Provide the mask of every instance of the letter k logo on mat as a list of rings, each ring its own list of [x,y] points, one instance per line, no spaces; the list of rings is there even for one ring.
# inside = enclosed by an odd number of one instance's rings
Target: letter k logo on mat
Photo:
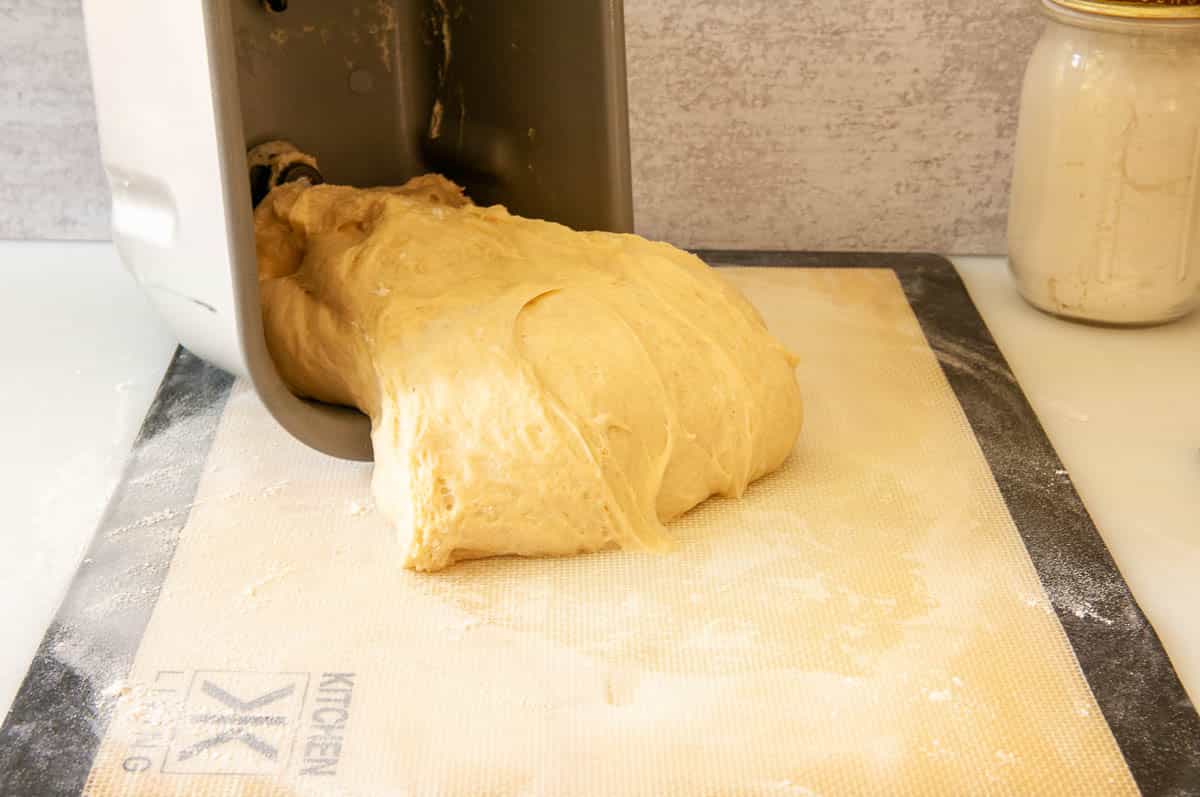
[[[183,715],[163,771],[180,773],[267,774],[281,772],[286,765],[307,686],[308,675],[288,673],[197,672],[192,682]]]

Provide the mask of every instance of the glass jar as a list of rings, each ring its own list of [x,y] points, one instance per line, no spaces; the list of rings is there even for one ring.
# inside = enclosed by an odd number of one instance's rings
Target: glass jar
[[[1008,229],[1010,267],[1021,294],[1033,305],[1056,315],[1095,322],[1129,325],[1159,323],[1182,317],[1200,303],[1200,2],[1113,2],[1109,0],[1040,0],[1049,21],[1027,67],[1022,93]]]

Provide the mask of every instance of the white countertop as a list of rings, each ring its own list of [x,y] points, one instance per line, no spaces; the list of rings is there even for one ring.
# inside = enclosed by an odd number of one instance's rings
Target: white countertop
[[[175,345],[108,244],[0,243],[0,273],[4,277],[6,308],[0,319],[0,433],[6,453],[0,464],[0,502],[8,517],[0,531],[0,691],[0,708],[6,710],[107,503],[131,444]],[[1036,312],[1018,299],[1001,258],[956,258],[955,263],[1047,431],[1137,599],[1159,633],[1195,703],[1200,694],[1200,564],[1200,313],[1175,325],[1141,330],[1100,329],[1065,323]]]

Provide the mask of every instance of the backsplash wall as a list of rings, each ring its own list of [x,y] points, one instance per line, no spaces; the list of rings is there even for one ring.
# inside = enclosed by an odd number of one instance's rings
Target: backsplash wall
[[[638,232],[681,245],[699,247],[887,250],[929,250],[956,253],[1003,253],[1010,158],[1021,72],[1040,25],[1033,3],[980,0],[844,3],[839,0],[625,0],[634,191]],[[78,0],[0,0],[0,239],[107,239],[107,195],[99,159]]]

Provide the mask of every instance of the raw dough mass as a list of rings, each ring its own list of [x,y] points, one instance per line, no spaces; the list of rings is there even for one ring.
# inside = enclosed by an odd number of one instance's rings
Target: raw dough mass
[[[799,433],[802,414],[792,355],[770,335],[750,304],[699,259],[674,247],[632,235],[575,231],[561,225],[510,215],[502,206],[476,207],[448,179],[428,174],[397,188],[364,189],[299,182],[276,187],[255,212],[261,296],[268,347],[285,381],[298,395],[357,407],[371,417],[375,461],[373,488],[377,506],[399,529],[406,567],[432,571],[463,559],[494,555],[561,555],[613,547],[658,550],[671,546],[663,523],[713,495],[738,496],[750,482],[782,465]]]

